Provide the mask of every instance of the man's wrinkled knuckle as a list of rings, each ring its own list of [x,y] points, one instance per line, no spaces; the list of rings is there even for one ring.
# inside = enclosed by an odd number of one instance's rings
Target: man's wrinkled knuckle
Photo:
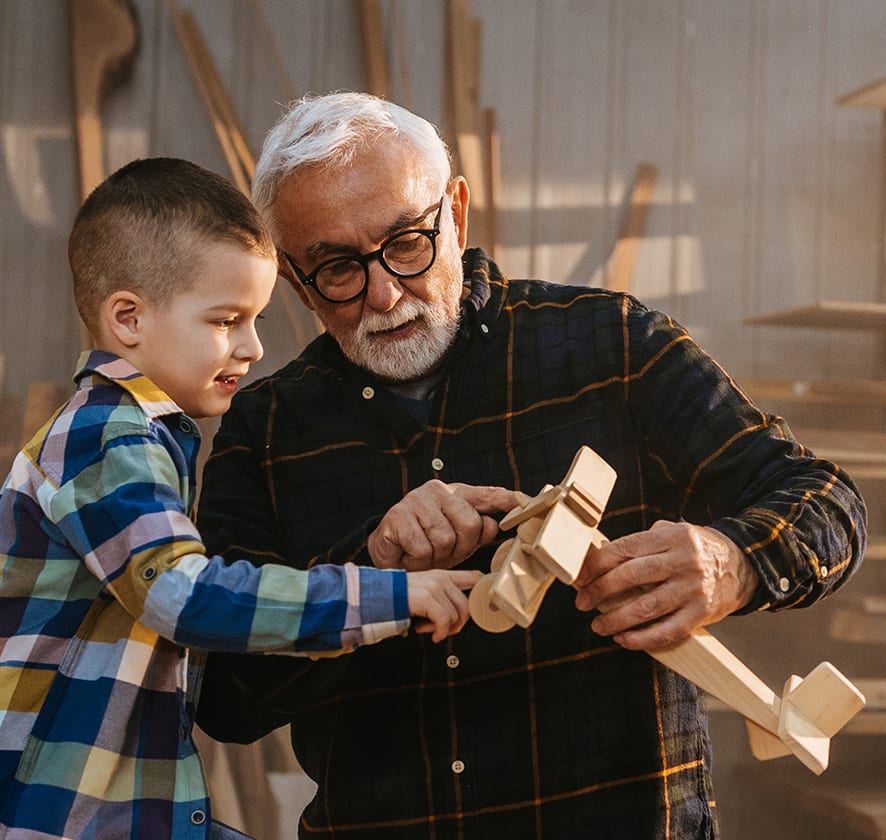
[[[639,564],[635,564],[627,564],[623,567],[626,580],[630,585],[632,587],[637,587],[641,585],[645,582],[645,575]]]
[[[636,615],[643,621],[647,621],[656,618],[660,615],[660,604],[659,599],[655,596],[644,596],[636,600],[635,611]]]

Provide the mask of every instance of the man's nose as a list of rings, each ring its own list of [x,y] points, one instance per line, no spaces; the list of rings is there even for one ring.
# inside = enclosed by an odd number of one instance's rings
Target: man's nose
[[[366,305],[377,311],[390,311],[404,294],[404,290],[399,278],[387,271],[377,259],[368,265],[368,277],[366,295]]]

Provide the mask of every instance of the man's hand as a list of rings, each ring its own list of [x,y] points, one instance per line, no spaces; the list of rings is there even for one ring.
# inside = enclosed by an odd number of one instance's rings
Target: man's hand
[[[403,499],[391,508],[368,538],[367,546],[374,565],[380,568],[400,568],[413,571],[435,568],[448,569],[460,564],[480,547],[489,544],[498,532],[498,524],[489,514],[509,511],[520,504],[520,497],[513,491],[498,487],[446,484],[438,480],[432,480],[406,494]]]
[[[617,643],[628,649],[656,650],[685,638],[696,628],[719,621],[749,601],[758,583],[757,575],[738,547],[729,539],[715,529],[683,523],[658,521],[648,530],[623,537],[590,550],[575,585],[578,590],[576,605],[581,610],[599,609],[602,613],[593,619],[592,628],[598,635],[613,636]]]
[[[417,633],[433,633],[432,640],[437,643],[461,630],[469,617],[468,599],[462,590],[470,590],[482,576],[481,571],[467,570],[445,571],[440,569],[408,573],[407,580],[408,603],[410,614],[415,617],[414,626]]]

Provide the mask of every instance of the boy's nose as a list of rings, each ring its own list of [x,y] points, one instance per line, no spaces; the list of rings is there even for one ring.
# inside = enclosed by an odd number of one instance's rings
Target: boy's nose
[[[238,351],[237,355],[241,359],[253,362],[260,360],[263,356],[264,352],[263,346],[254,327],[250,327],[244,335],[242,340],[238,347]]]

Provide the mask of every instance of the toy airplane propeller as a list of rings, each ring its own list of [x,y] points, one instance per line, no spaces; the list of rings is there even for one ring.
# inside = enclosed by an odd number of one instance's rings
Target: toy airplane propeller
[[[474,622],[489,632],[503,632],[517,625],[526,628],[532,623],[548,588],[556,578],[569,586],[576,580],[590,546],[599,546],[606,540],[597,529],[616,478],[615,471],[589,447],[581,447],[561,485],[545,487],[539,494],[505,516],[500,526],[504,531],[517,526],[516,536],[501,545],[493,558],[490,571],[472,590],[468,604]],[[709,632],[698,628],[682,641],[648,654],[742,714],[746,719],[752,754],[761,761],[793,753],[811,771],[819,775],[828,767],[830,740],[864,707],[865,698],[852,683],[829,662],[822,662],[804,679],[791,675],[780,697]]]

